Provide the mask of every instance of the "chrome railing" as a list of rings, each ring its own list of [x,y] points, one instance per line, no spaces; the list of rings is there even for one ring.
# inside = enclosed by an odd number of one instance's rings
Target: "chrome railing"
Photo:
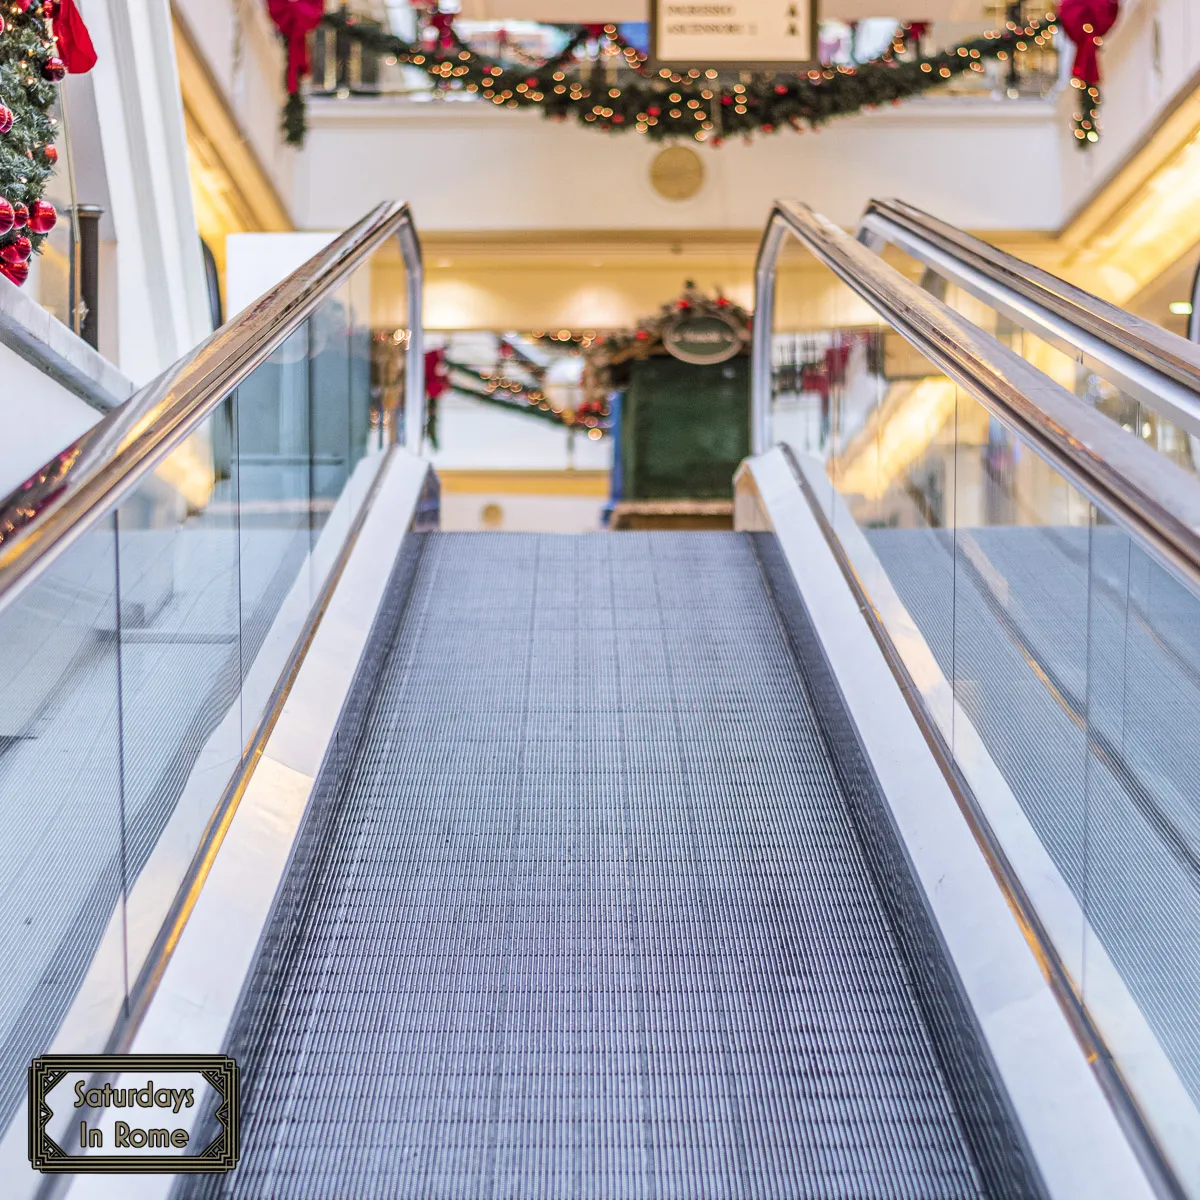
[[[1102,375],[1131,395],[1193,434],[1200,434],[1200,346],[1126,311],[910,205],[894,199],[872,199],[859,223],[859,239],[875,248],[889,242],[943,278]]]
[[[168,958],[306,651],[400,442],[399,395],[395,356],[405,355],[403,432],[408,448],[419,452],[424,422],[420,251],[407,206],[382,204],[56,457],[0,506],[0,877],[0,945],[9,968],[0,979],[0,1035],[11,1065],[51,1049],[91,1053],[125,1045]],[[0,1077],[0,1127],[20,1128],[24,1066]],[[397,238],[408,276],[404,295],[379,294],[395,272],[374,270],[373,255]],[[373,337],[372,314],[388,308],[388,338]]]
[[[408,206],[394,202],[379,205],[248,308],[230,320],[185,357],[94,426],[0,504],[0,609],[97,521],[104,517],[175,449],[357,269],[389,238],[397,237],[407,273],[408,336],[406,355],[404,444],[419,452],[425,420],[424,362],[421,330],[422,262],[419,243]]]
[[[1200,753],[1194,734],[1200,697],[1200,479],[1065,386],[1076,374],[1040,370],[1046,356],[1018,352],[839,228],[797,202],[776,203],[761,242],[754,328],[751,433],[755,454],[783,443],[868,615],[997,872],[1132,1143],[1162,1194],[1200,1196],[1200,1031],[1192,1002],[1200,983],[1200,813],[1195,802]],[[1155,398],[1170,384],[1184,408],[1195,349],[1063,285],[1052,307],[1049,282],[1015,270],[1009,300],[1031,319],[1059,321],[1061,337],[1094,337],[1096,356],[1142,378]],[[997,307],[996,291],[988,290],[980,317]]]
[[[1184,470],[1160,458],[1021,357],[890,267],[839,228],[801,203],[777,200],[769,218],[756,265],[756,302],[752,352],[751,443],[753,454],[771,448],[772,339],[778,257],[788,231],[890,325],[998,417],[1014,427],[1047,461],[1200,591],[1200,490]]]

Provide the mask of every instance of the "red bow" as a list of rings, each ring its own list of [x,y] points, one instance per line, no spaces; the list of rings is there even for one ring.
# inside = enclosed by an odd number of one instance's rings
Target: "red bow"
[[[287,89],[290,95],[298,92],[300,79],[309,73],[310,66],[307,47],[307,34],[319,24],[324,12],[324,0],[267,0],[268,12],[277,28],[287,41]]]
[[[429,400],[436,401],[449,387],[445,362],[445,351],[440,349],[426,351],[424,355],[426,396]]]
[[[97,63],[97,56],[87,29],[77,8],[74,0],[60,0],[53,13],[53,30],[58,49],[58,53],[69,73],[76,74],[86,73]]]
[[[430,23],[435,35],[436,45],[441,48],[451,48],[454,44],[453,26],[454,14],[437,11],[431,14]]]
[[[1059,23],[1075,45],[1076,50],[1072,76],[1088,86],[1098,84],[1100,77],[1098,58],[1098,40],[1111,29],[1119,13],[1119,0],[1061,0],[1058,10]]]

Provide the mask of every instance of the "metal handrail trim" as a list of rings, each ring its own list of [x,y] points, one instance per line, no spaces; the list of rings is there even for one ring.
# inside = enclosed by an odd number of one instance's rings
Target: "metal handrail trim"
[[[1200,346],[1112,304],[898,199],[872,199],[863,213],[863,221],[875,218],[875,228],[886,236],[889,228],[904,231],[959,261],[969,261],[980,275],[1007,287],[1059,319],[1088,332],[1160,374],[1170,377],[1193,394],[1200,393]]]
[[[408,275],[410,333],[406,365],[406,426],[421,429],[424,423],[423,355],[420,335],[422,264],[409,206],[386,201],[365,216],[87,432],[0,503],[0,610],[5,607],[81,536],[114,510],[121,500],[182,442],[356,269],[391,236],[397,236]]]
[[[785,225],[802,243],[903,336],[997,416],[1011,426],[1072,483],[1200,594],[1200,489],[1196,479],[1091,408],[1012,351],[889,266],[844,231],[795,201],[776,201],[764,234],[758,269],[774,271],[780,242],[772,227]],[[755,379],[752,397],[752,430],[770,427],[770,368]],[[755,363],[769,361],[773,306],[759,298],[755,316]]]

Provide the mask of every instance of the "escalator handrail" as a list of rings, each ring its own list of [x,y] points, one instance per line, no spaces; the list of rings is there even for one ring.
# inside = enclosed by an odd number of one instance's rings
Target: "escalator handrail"
[[[421,315],[422,259],[409,205],[387,201],[379,205],[163,373],[115,409],[4,500],[0,500],[0,609],[6,606],[74,542],[108,514],[177,447],[358,268],[388,239],[396,236],[406,268],[409,330],[405,374],[405,444],[419,451],[424,424],[425,389]]]
[[[1070,354],[1082,352],[1085,361],[1114,375],[1114,380],[1194,434],[1200,435],[1200,346],[1132,314],[898,199],[871,199],[859,223],[860,237],[865,235],[889,241],[938,274],[955,283]]]
[[[757,257],[750,443],[755,454],[771,448],[772,355],[775,277],[781,246],[791,234],[853,290],[894,329],[1005,424],[1013,428],[1043,458],[1200,594],[1200,481],[1067,391],[1018,355],[893,268],[844,231],[799,202],[783,200],[774,204]]]

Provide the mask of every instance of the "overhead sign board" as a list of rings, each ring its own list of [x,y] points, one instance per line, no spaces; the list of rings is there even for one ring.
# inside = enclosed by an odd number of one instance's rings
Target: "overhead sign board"
[[[658,63],[689,67],[792,68],[811,62],[816,56],[816,0],[651,0],[651,59]]]

